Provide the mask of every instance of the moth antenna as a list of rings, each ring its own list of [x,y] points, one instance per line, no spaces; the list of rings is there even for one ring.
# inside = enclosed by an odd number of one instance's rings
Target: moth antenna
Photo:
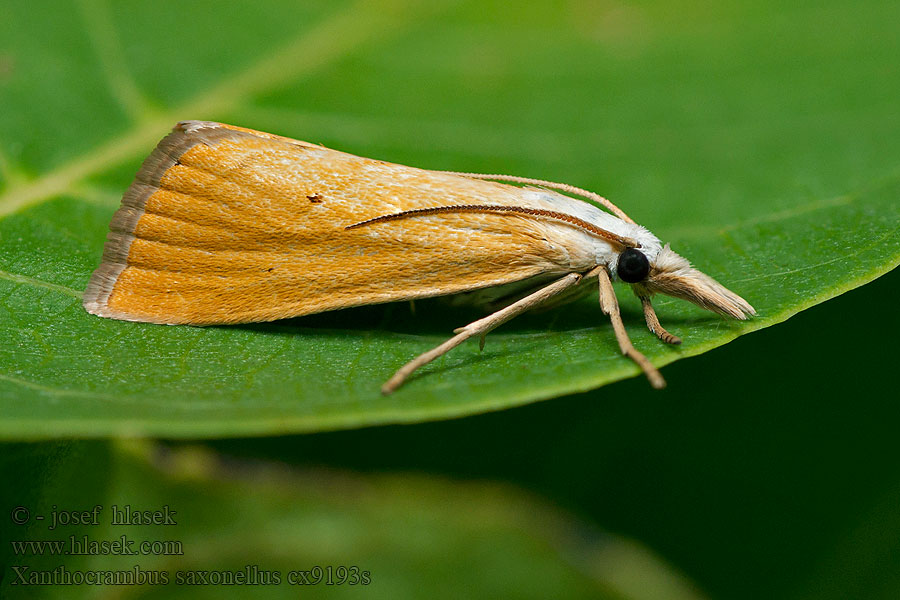
[[[503,181],[541,186],[565,192],[595,201],[608,209],[621,219],[629,223],[636,223],[628,215],[609,200],[591,191],[568,184],[503,174],[486,174],[446,171],[439,172],[455,175],[477,179]]]
[[[479,213],[512,213],[530,216],[539,216],[562,221],[580,228],[624,248],[635,248],[641,246],[636,240],[610,232],[584,220],[565,213],[549,210],[515,206],[499,205],[454,205],[413,209],[375,217],[346,226],[345,230],[353,229],[375,223],[402,219],[417,216],[446,213]]]

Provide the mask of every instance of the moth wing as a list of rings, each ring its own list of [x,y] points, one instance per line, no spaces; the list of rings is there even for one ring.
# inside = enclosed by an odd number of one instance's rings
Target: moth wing
[[[559,234],[561,226],[515,214],[443,214],[368,225],[347,231],[346,227],[374,217],[418,208],[470,204],[521,204],[522,188],[362,158],[293,139],[217,123],[190,121],[179,123],[145,161],[113,218],[101,265],[92,275],[83,300],[88,312],[111,318],[159,323],[218,324],[273,320],[360,305],[453,294],[574,270],[571,250]]]

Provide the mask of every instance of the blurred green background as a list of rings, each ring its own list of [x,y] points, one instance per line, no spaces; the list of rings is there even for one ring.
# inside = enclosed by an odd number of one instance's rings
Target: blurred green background
[[[224,595],[424,597],[807,598],[895,598],[900,596],[900,481],[896,365],[898,272],[894,270],[873,282],[711,352],[666,367],[667,391],[654,393],[641,378],[624,381],[587,393],[459,420],[296,436],[189,442],[123,440],[8,442],[0,449],[2,597],[220,597]],[[27,215],[37,232],[69,235],[43,207],[75,200],[89,214],[111,212],[138,163],[174,119],[207,118],[233,122],[392,161],[438,168],[507,172],[570,181],[611,196],[657,233],[691,237],[683,206],[695,198],[705,206],[704,225],[760,222],[769,214],[877,188],[895,189],[900,172],[900,24],[897,2],[535,2],[260,2],[240,6],[209,2],[21,2],[0,1],[0,190],[40,179],[42,197],[4,196],[3,215]],[[17,586],[12,564],[50,570],[61,564],[73,569],[242,569],[249,564],[286,571],[320,565],[356,565],[372,574],[369,586],[177,587]],[[184,541],[184,555],[163,557],[25,557],[7,542],[87,536],[113,539],[123,536]],[[73,526],[54,533],[32,519],[27,527],[13,524],[10,507],[26,506],[35,514],[113,504],[180,510],[178,527]],[[9,364],[41,359],[41,332],[29,330],[2,349]],[[32,399],[4,387],[0,401],[28,416]],[[884,259],[871,274],[897,264],[896,236],[884,238]],[[837,236],[820,257],[854,253],[854,240]],[[35,241],[7,236],[0,240],[9,257]],[[19,306],[15,279],[4,279],[3,306]],[[33,410],[35,419],[71,401],[64,396]],[[773,242],[779,248],[802,248],[803,232]],[[48,290],[32,310],[52,311],[59,300]],[[896,212],[866,215],[873,222],[882,216],[896,232]],[[4,271],[30,273],[31,265],[3,264]],[[65,284],[87,274],[55,271]],[[857,283],[835,280],[834,293]],[[25,330],[7,318],[6,332]],[[812,217],[808,229],[824,239]]]

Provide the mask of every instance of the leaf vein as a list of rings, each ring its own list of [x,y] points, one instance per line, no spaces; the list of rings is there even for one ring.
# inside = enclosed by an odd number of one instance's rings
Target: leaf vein
[[[228,113],[239,107],[251,96],[309,76],[346,56],[364,44],[395,35],[410,25],[422,8],[411,1],[405,8],[399,7],[385,15],[365,0],[361,0],[334,14],[244,70],[238,72],[211,89],[180,105],[146,118],[121,135],[81,157],[62,165],[27,183],[10,187],[0,198],[0,217],[65,192],[79,181],[140,154],[157,141],[174,122],[187,118],[211,117]]]
[[[55,284],[27,276],[0,270],[0,279],[4,279],[15,283],[39,287],[55,291],[80,299],[82,298],[83,292],[63,285]]]

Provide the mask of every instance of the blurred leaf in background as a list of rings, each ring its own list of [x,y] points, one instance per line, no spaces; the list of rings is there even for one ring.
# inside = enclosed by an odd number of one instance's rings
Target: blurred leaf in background
[[[31,520],[27,525],[4,525],[4,554],[13,549],[0,589],[3,598],[93,598],[115,593],[144,598],[218,598],[230,593],[237,597],[294,598],[298,597],[453,598],[651,598],[658,592],[669,598],[692,600],[703,598],[679,575],[638,544],[592,530],[553,507],[508,486],[489,483],[460,483],[419,475],[357,476],[332,470],[290,470],[252,461],[222,461],[207,451],[191,447],[170,451],[147,443],[83,443],[71,448],[45,443],[45,454],[14,444],[1,463],[5,473],[20,473],[45,461],[48,453],[56,454],[54,479],[42,498],[31,498],[30,508],[45,511],[46,523]],[[57,556],[46,550],[42,556],[15,551],[22,544],[65,539],[65,549],[86,548],[89,540],[116,542],[124,538],[132,555]],[[77,573],[116,571],[131,574],[139,569],[146,585],[97,586],[93,585],[26,585],[33,578],[62,578],[61,564],[72,578]],[[53,527],[53,510],[70,506],[92,512],[99,500],[98,525]],[[109,525],[115,513],[121,521],[127,510],[160,512],[159,524]],[[77,482],[86,475],[78,464],[85,460],[103,468],[104,474],[82,482],[105,483],[103,495]],[[219,583],[240,573],[245,579],[229,585]]]
[[[900,9],[895,2],[842,3],[566,2],[360,2],[156,3],[84,1],[23,4],[0,0],[0,435],[7,440],[47,440],[6,446],[4,469],[4,503],[108,505],[110,498],[189,504],[165,471],[153,471],[150,451],[134,452],[117,443],[52,441],[59,438],[146,435],[186,438],[308,432],[467,415],[591,389],[637,373],[621,356],[593,297],[564,310],[526,316],[492,334],[483,353],[468,344],[431,366],[394,397],[380,398],[377,387],[395,368],[473,316],[435,303],[371,307],[266,325],[223,328],[164,327],[99,319],[84,313],[79,296],[99,259],[108,222],[141,160],[176,121],[190,118],[220,120],[316,142],[357,154],[434,169],[512,173],[570,182],[599,191],[756,306],[761,317],[744,324],[727,323],[675,300],[658,303],[663,323],[686,340],[681,348],[665,348],[643,329],[638,304],[621,294],[634,343],[660,364],[701,353],[757,328],[764,331],[664,370],[671,386],[661,395],[634,379],[595,392],[461,421],[214,444],[220,452],[363,473],[348,476],[385,491],[380,471],[403,473],[399,487],[334,511],[315,539],[350,545],[352,531],[334,524],[345,517],[361,532],[373,522],[352,515],[374,502],[387,507],[379,519],[402,526],[391,506],[406,496],[445,525],[416,529],[470,562],[479,551],[498,579],[470,580],[480,596],[511,587],[525,564],[559,585],[557,595],[600,595],[601,589],[640,598],[698,594],[645,549],[634,572],[609,557],[567,570],[571,545],[547,542],[537,515],[504,521],[496,514],[523,510],[514,490],[499,494],[460,482],[461,510],[477,505],[479,493],[494,511],[475,516],[469,538],[452,539],[456,514],[436,505],[433,494],[456,497],[455,486],[432,477],[501,479],[538,491],[576,516],[559,516],[594,548],[603,536],[584,523],[625,534],[657,551],[714,598],[896,597],[898,532],[895,392],[897,272],[774,327],[768,326],[889,272],[900,262],[900,77]],[[222,494],[206,468],[189,500],[194,514],[227,506],[235,522],[199,521],[184,526],[191,536],[222,535],[188,559],[212,568],[219,547],[244,544],[255,526],[278,521],[272,497],[299,504],[297,519],[316,511],[292,485],[253,495],[238,481]],[[415,536],[389,531],[369,542],[392,557],[382,595],[416,597],[419,586],[397,551]],[[635,573],[645,587],[613,583],[615,572]],[[521,538],[530,529],[543,549],[529,556]],[[514,546],[521,552],[502,569],[496,562]],[[272,539],[293,546],[295,532],[284,530]],[[479,549],[473,538],[504,529]]]

